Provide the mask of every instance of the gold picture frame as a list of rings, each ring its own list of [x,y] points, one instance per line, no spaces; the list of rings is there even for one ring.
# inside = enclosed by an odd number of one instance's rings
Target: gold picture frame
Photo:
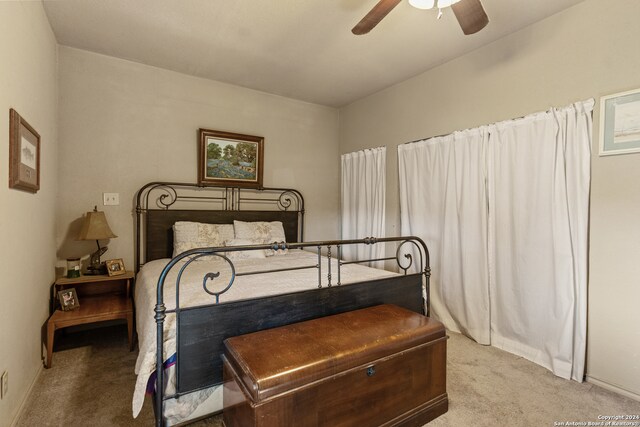
[[[114,276],[121,275],[126,273],[125,265],[124,264],[123,259],[113,259],[105,261],[105,263],[107,268],[107,272],[109,276]]]
[[[264,138],[259,136],[247,135],[207,129],[199,129],[198,174],[198,184],[203,185],[222,185],[232,187],[263,188]]]
[[[75,288],[71,288],[58,291],[58,297],[62,311],[68,311],[73,310],[79,307],[80,305]]]
[[[40,189],[40,136],[31,125],[18,114],[14,109],[10,109],[9,140],[9,188],[13,188],[30,192],[35,193]]]

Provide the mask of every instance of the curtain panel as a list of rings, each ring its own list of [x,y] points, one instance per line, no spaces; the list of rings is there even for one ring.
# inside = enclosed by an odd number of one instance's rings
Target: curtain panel
[[[386,186],[386,147],[379,147],[341,155],[341,233],[342,239],[357,239],[367,237],[385,237],[385,208]],[[355,247],[347,245],[343,248],[343,257],[347,260],[376,259],[384,257],[385,252],[383,243],[373,245],[359,245]],[[381,261],[368,264],[380,268],[384,265]]]
[[[428,244],[433,257],[432,310],[451,330],[463,332],[480,343],[493,345],[524,357],[550,369],[558,376],[582,381],[585,368],[588,211],[593,99],[569,106],[398,147],[402,232],[421,236]]]
[[[474,129],[434,138],[421,142],[398,146],[401,225],[402,235],[415,235],[424,239],[429,248],[431,260],[431,307],[435,317],[441,320],[451,330],[464,333],[483,345],[490,343],[489,293],[486,191],[485,181],[486,177],[485,162],[488,134],[485,129]]]

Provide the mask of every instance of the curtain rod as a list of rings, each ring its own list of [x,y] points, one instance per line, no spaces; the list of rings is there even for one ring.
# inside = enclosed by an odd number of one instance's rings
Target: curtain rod
[[[488,125],[481,125],[471,128],[466,128],[461,131],[468,130],[478,128],[482,126],[487,126],[496,125],[503,122],[523,119],[534,114],[540,114],[538,113],[548,112],[555,109],[566,108],[566,107],[581,103],[593,106],[595,102],[594,98],[590,98],[585,100],[575,102],[563,107],[550,107],[549,109],[542,111],[526,114],[512,119],[508,119],[501,121],[495,122]],[[435,136],[431,136],[424,138],[418,139],[400,144],[402,145],[415,143],[430,139],[442,137],[450,135],[458,131],[454,131],[449,133]]]
[[[356,153],[362,151],[370,150],[374,150],[384,148],[386,149],[386,145],[381,146],[369,148],[365,148],[361,149],[351,152],[347,153],[343,153],[342,155]]]
[[[435,136],[431,136],[424,138],[418,139],[411,141],[406,142],[401,145],[403,145],[415,143],[423,141],[429,139],[437,138],[446,136],[452,134],[450,133],[446,134],[443,134]]]
[[[448,133],[435,136],[432,136],[411,141],[403,143],[402,145],[415,143],[430,139],[448,136],[458,131],[453,130],[455,131]],[[495,122],[488,125],[480,125],[475,127],[463,129],[462,131],[467,130],[474,129],[478,128],[482,126],[489,126],[494,125],[501,122]],[[523,119],[528,116],[532,114],[537,114],[535,113],[531,113],[512,119],[508,119],[504,121],[512,120],[516,120]]]

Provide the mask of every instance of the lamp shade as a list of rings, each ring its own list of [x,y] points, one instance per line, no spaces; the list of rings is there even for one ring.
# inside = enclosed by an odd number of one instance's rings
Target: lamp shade
[[[104,212],[95,210],[91,212],[87,212],[78,237],[78,240],[99,240],[117,237],[110,228],[105,216]]]

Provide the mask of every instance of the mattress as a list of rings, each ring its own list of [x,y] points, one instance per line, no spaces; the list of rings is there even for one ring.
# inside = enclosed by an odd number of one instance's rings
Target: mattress
[[[135,293],[136,321],[139,344],[139,352],[135,369],[137,377],[132,406],[134,418],[138,415],[142,407],[148,382],[156,367],[156,325],[154,317],[158,278],[170,259],[159,259],[145,264],[136,278]],[[220,303],[287,293],[317,288],[319,277],[323,286],[327,285],[328,262],[326,258],[322,256],[320,277],[317,268],[243,276],[237,277],[229,290],[220,296]],[[193,261],[183,272],[180,284],[180,307],[187,307],[215,303],[214,297],[206,293],[202,287],[203,278],[208,272],[220,273],[219,277],[208,283],[211,291],[220,291],[229,283],[232,273],[228,263],[219,257],[210,256],[203,260]],[[301,250],[291,250],[284,254],[263,258],[238,259],[233,261],[236,273],[243,273],[306,266],[315,266],[319,263],[317,254]],[[188,418],[204,400],[220,400],[220,385],[173,399],[165,404],[165,415],[171,425]],[[357,264],[341,266],[341,284],[347,284],[389,277],[398,274]],[[164,303],[168,311],[175,308],[176,278],[183,264],[178,263],[166,277],[164,289]],[[175,314],[167,314],[164,325],[164,357],[168,360],[175,352]],[[174,393],[173,372],[168,372],[165,390],[166,395]],[[337,261],[332,258],[331,269],[333,286],[337,281]],[[213,403],[213,408],[222,408],[222,401]]]

